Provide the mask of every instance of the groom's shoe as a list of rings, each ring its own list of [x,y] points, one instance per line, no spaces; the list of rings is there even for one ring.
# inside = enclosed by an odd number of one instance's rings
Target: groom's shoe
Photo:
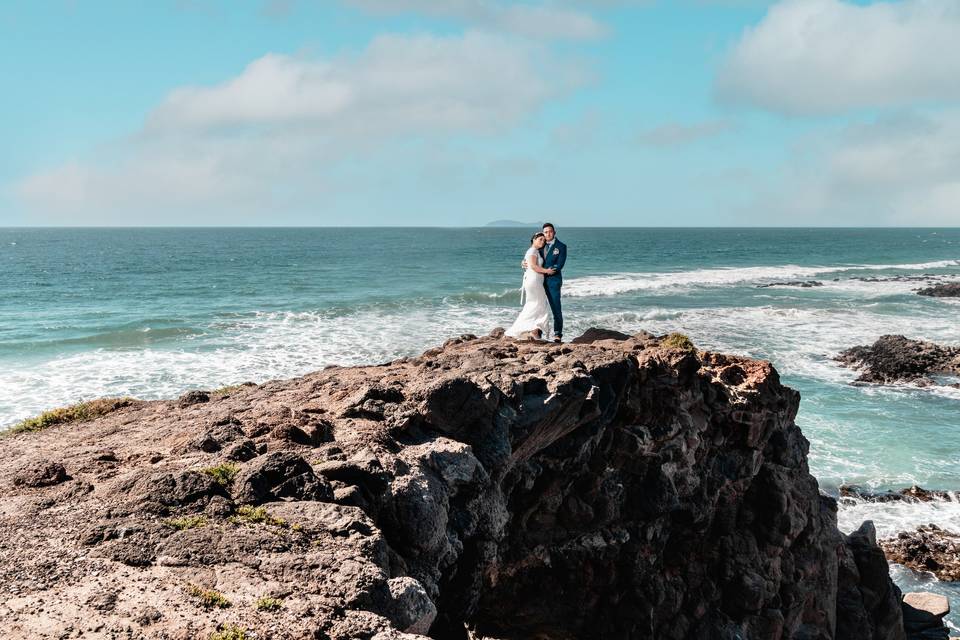
[[[555,335],[553,341],[553,342],[558,344],[562,343],[562,336],[560,335]]]

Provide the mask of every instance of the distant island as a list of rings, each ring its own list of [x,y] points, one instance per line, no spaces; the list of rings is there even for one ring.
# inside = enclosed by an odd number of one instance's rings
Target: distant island
[[[532,228],[539,227],[541,223],[539,222],[523,222],[512,220],[498,220],[487,223],[485,227],[517,227]]]

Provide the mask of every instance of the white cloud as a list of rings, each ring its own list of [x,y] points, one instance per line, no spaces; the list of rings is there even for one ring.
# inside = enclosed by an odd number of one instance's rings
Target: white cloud
[[[114,150],[28,177],[19,183],[16,193],[31,211],[44,212],[49,222],[70,222],[75,214],[97,215],[96,223],[135,223],[137,216],[159,223],[176,223],[215,222],[212,211],[227,211],[229,215],[254,214],[293,204],[314,203],[334,188],[330,176],[338,163],[371,156],[381,146],[406,139],[430,140],[444,136],[497,134],[516,126],[551,99],[570,91],[585,80],[585,72],[576,65],[556,58],[547,49],[526,41],[474,32],[455,37],[391,36],[376,38],[363,52],[319,61],[270,53],[252,62],[237,76],[215,86],[177,88],[147,116],[144,129]],[[175,217],[156,219],[157,212]]]
[[[721,67],[715,87],[721,101],[757,106],[771,111],[795,115],[836,113],[852,109],[897,106],[960,100],[960,3],[956,0],[907,0],[861,4],[832,0],[783,0],[770,9],[760,24],[745,31]]]
[[[732,129],[733,125],[729,120],[711,120],[707,121],[690,123],[673,122],[665,123],[651,129],[642,132],[638,135],[638,139],[641,144],[658,147],[675,147],[690,144],[725,133]]]
[[[430,131],[454,129],[489,130],[515,123],[559,89],[577,80],[577,69],[565,73],[542,48],[495,36],[471,32],[459,38],[380,36],[360,56],[317,61],[269,54],[253,62],[237,77],[213,87],[188,87],[175,90],[148,118],[147,130],[277,126],[320,126],[325,133],[369,135],[421,129]]]
[[[512,33],[533,38],[582,39],[594,39],[606,34],[606,28],[586,12],[552,3],[521,3],[498,0],[344,0],[348,4],[369,12],[381,14],[415,13],[463,22],[487,30]],[[588,7],[597,3],[585,2]]]
[[[759,219],[768,219],[772,212],[781,213],[796,224],[932,225],[957,226],[960,221],[960,110],[927,114],[899,114],[865,125],[852,125],[835,132],[821,132],[796,150],[779,183],[757,206]]]

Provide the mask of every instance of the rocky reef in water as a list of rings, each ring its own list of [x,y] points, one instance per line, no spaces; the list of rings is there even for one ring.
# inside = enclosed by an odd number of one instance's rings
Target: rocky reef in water
[[[11,637],[155,638],[500,639],[646,638],[895,640],[905,637],[901,600],[869,522],[848,537],[836,530],[836,501],[821,494],[807,467],[808,443],[794,421],[800,398],[767,362],[662,345],[655,336],[594,333],[598,340],[562,345],[465,336],[416,357],[370,367],[330,368],[298,378],[213,392],[191,392],[178,401],[132,402],[96,419],[0,439],[0,613],[0,627]]]
[[[861,371],[861,375],[855,381],[859,383],[874,383],[878,384],[909,383],[925,386],[937,384],[931,376],[940,375],[960,375],[960,347],[945,346],[926,341],[910,339],[900,335],[883,335],[874,344],[853,347],[840,353],[835,359],[843,365]]]
[[[933,297],[960,297],[960,282],[951,282],[938,284],[917,290],[918,295]]]

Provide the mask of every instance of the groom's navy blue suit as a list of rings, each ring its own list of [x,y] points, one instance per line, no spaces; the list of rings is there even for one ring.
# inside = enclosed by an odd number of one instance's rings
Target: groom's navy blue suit
[[[567,246],[556,238],[552,245],[545,245],[541,252],[543,259],[543,269],[556,269],[556,274],[544,276],[544,286],[553,317],[554,323],[554,336],[561,336],[563,332],[563,321],[561,304],[562,271],[567,255]]]

